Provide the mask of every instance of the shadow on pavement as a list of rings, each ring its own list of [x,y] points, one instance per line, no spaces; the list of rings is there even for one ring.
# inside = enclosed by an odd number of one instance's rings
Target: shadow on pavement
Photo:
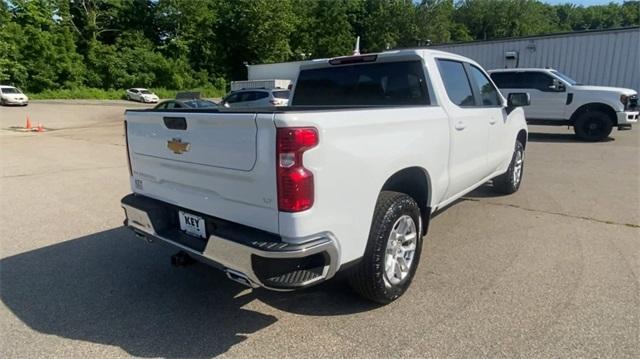
[[[573,134],[546,133],[542,133],[530,132],[528,136],[528,141],[531,142],[554,143],[573,143],[571,142],[580,143],[589,143],[591,142],[586,142],[579,139]],[[613,141],[616,139],[609,137],[599,142],[608,142]]]
[[[276,293],[263,290],[245,291],[244,287],[227,279],[223,273],[213,268],[200,264],[184,268],[171,268],[169,258],[176,250],[160,245],[149,245],[136,238],[126,228],[116,228],[6,258],[1,260],[0,297],[4,304],[21,320],[38,332],[73,339],[117,346],[134,356],[147,357],[210,357],[226,352],[230,347],[244,340],[246,334],[254,333],[275,323],[277,318],[241,307],[257,298],[282,310],[311,315],[337,315],[367,310],[375,307],[356,297],[341,280],[333,281],[304,291],[291,293]]]
[[[465,199],[493,198],[508,196],[509,195],[499,193],[494,190],[492,182],[488,182],[462,197],[463,201]]]

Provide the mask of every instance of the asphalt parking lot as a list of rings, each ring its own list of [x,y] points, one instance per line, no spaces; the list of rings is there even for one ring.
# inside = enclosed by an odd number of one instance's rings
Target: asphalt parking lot
[[[124,102],[34,102],[26,108],[0,108],[0,337],[0,357],[209,357],[219,355],[235,357],[581,357],[640,358],[640,130],[614,131],[609,142],[578,143],[567,128],[531,127],[522,189],[513,196],[496,197],[484,186],[434,217],[414,283],[404,297],[388,306],[377,307],[362,300],[340,279],[303,291],[286,294],[247,289],[227,279],[220,271],[200,265],[177,269],[170,266],[171,249],[142,242],[122,226],[123,214],[118,200],[129,192],[122,119],[124,108],[143,106]],[[50,130],[44,133],[21,133],[11,127],[23,126],[27,113],[34,124],[40,122]]]

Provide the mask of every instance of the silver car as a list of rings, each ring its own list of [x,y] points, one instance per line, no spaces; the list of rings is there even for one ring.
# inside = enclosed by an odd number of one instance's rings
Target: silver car
[[[145,103],[156,103],[160,100],[157,95],[147,89],[143,88],[131,88],[126,90],[126,96],[128,100],[138,101]]]
[[[19,89],[15,87],[11,86],[0,85],[0,105],[18,105],[27,106],[29,100],[27,96]]]
[[[223,98],[220,104],[225,107],[230,107],[234,108],[243,107],[261,107],[288,106],[290,91],[286,89],[242,89],[244,90],[233,91]]]

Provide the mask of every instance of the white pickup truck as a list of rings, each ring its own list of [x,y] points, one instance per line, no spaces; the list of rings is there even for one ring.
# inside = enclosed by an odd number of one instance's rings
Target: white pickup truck
[[[597,86],[586,86],[579,83],[562,73],[552,68],[519,68],[517,69],[502,69],[489,71],[491,78],[504,94],[526,92],[530,94],[530,105],[525,111],[526,119],[529,124],[545,125],[562,125],[573,126],[576,134],[580,139],[587,141],[599,141],[608,137],[614,127],[621,129],[630,129],[638,120],[638,93],[631,89]]]
[[[432,214],[491,179],[496,192],[512,193],[518,190],[522,178],[527,129],[521,106],[529,104],[527,93],[513,94],[506,101],[478,64],[466,58],[443,52],[424,50],[405,50],[316,61],[302,67],[293,92],[291,106],[274,109],[242,109],[127,110],[125,124],[132,193],[121,200],[128,225],[141,237],[167,242],[181,250],[171,261],[179,265],[195,259],[220,267],[232,279],[252,287],[260,286],[275,290],[290,290],[316,284],[345,269],[355,290],[370,299],[385,304],[399,297],[409,286],[419,261],[422,243]]]

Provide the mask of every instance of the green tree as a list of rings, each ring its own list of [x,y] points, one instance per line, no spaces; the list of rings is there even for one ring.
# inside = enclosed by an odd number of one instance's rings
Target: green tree
[[[437,43],[446,43],[452,41],[468,41],[473,39],[464,23],[456,22],[454,18],[454,14],[456,10],[453,0],[423,0],[418,6],[416,19],[418,30],[416,39],[419,43],[424,44],[428,42]]]
[[[416,45],[415,41],[417,29],[415,18],[416,16],[416,8],[412,1],[406,0],[367,0],[363,2],[361,13],[360,26],[356,26],[358,34],[364,35],[361,42],[363,51],[382,51],[386,49],[392,48],[412,46]]]
[[[219,19],[216,24],[216,30],[219,35],[217,42],[219,51],[218,56],[221,62],[221,69],[232,79],[241,79],[247,75],[243,63],[268,63],[285,61],[291,57],[292,53],[289,43],[290,34],[294,31],[294,13],[291,1],[283,0],[278,1],[264,0],[238,0],[233,2],[221,1],[218,5]]]
[[[460,23],[465,24],[475,39],[484,40],[499,38],[532,35],[557,31],[556,25],[558,21],[556,14],[547,5],[535,0],[463,0],[459,5],[455,13],[455,20]]]

